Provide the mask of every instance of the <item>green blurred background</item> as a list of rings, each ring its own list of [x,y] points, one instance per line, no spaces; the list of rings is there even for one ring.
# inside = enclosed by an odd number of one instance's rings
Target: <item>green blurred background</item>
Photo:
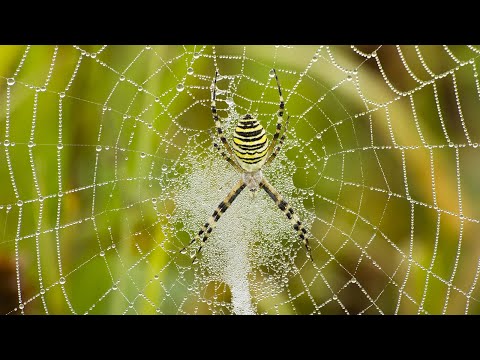
[[[0,282],[0,313],[52,314],[231,313],[231,292],[224,283],[203,284],[198,278],[206,275],[177,254],[197,229],[182,228],[183,223],[169,221],[177,209],[173,199],[184,178],[208,156],[221,156],[212,152],[210,100],[210,88],[216,68],[224,76],[219,101],[220,116],[228,117],[226,99],[233,99],[239,113],[251,111],[259,114],[268,133],[274,133],[279,95],[268,73],[275,66],[282,81],[293,140],[287,153],[297,194],[313,218],[311,229],[315,264],[310,264],[301,250],[294,262],[299,274],[291,276],[280,295],[254,300],[257,313],[480,313],[478,284],[480,199],[478,158],[479,120],[478,47],[456,46],[328,46],[99,46],[0,46]],[[262,277],[274,276],[279,269],[260,270]]]

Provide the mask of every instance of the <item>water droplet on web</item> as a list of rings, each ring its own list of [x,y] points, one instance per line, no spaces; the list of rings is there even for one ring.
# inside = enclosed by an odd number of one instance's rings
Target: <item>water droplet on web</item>
[[[193,258],[194,258],[196,254],[196,250],[194,249],[193,248],[190,252],[190,257]]]
[[[335,294],[336,295],[333,295],[332,299],[335,300],[339,299],[337,298],[339,297]]]
[[[347,81],[351,81],[352,80],[352,76],[350,75],[347,76]]]
[[[142,86],[138,86],[138,88],[137,88],[139,92],[142,92],[143,91],[143,87]]]
[[[33,141],[29,141],[28,146],[30,148],[34,147],[35,145]]]
[[[119,78],[120,81],[124,81],[125,80],[125,76],[123,75],[122,74]]]
[[[192,264],[197,264],[199,260],[200,259],[196,258],[192,261]]]
[[[23,310],[24,308],[24,304],[22,303],[20,303],[18,307],[19,307],[20,310]]]
[[[102,251],[98,254],[102,257],[106,256],[105,255],[105,252],[103,251]]]
[[[146,50],[150,50],[151,48],[152,47],[148,45],[145,47]]]
[[[186,254],[187,253],[187,249],[185,248],[184,248],[180,250],[181,255],[182,254]]]
[[[194,59],[198,59],[200,57],[200,53],[198,52],[194,52],[193,57]]]
[[[314,62],[318,61],[318,56],[316,55],[314,55],[312,59],[313,63]]]
[[[64,145],[62,143],[58,143],[60,144],[57,144],[57,149],[61,150],[62,148],[63,150]]]
[[[194,73],[194,69],[192,67],[188,67],[190,68],[187,68],[187,73],[188,75],[192,75]]]
[[[159,275],[155,274],[157,275],[154,275],[154,279],[159,279]]]
[[[60,92],[59,95],[60,98],[64,98],[66,94],[64,93],[66,92]]]
[[[146,153],[145,152],[141,152],[140,156],[141,158],[145,158],[146,157]]]
[[[40,89],[40,91],[45,92],[46,90],[46,86],[42,86]]]
[[[163,164],[161,169],[163,170],[161,171],[167,171],[168,167],[166,164]]]
[[[225,101],[228,105],[232,105],[234,102],[232,97],[230,97],[225,100]]]
[[[19,200],[17,202],[17,206],[21,207],[23,205],[23,201]]]
[[[184,89],[184,85],[181,83],[180,83],[176,86],[176,90],[179,92],[182,92]]]
[[[65,284],[66,281],[64,277],[60,277],[59,282],[61,285]]]
[[[269,77],[272,78],[275,76],[275,72],[273,69],[269,71]]]
[[[155,100],[155,102],[159,102],[160,101],[159,97],[156,97]]]
[[[15,83],[15,79],[13,78],[8,78],[7,80],[7,84],[10,86],[14,85]]]
[[[4,142],[4,146],[9,146],[10,145],[10,141],[9,140],[5,140]]]
[[[42,288],[40,291],[40,294],[43,295],[46,293],[45,289]]]
[[[99,152],[102,150],[102,146],[101,145],[97,145],[96,147],[96,151]]]

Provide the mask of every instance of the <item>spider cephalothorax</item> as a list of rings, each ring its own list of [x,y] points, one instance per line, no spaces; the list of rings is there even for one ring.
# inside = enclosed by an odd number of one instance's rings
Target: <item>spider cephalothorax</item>
[[[214,144],[215,148],[219,149],[225,160],[241,173],[241,178],[226,197],[218,206],[209,219],[190,243],[190,245],[196,241],[200,241],[200,246],[193,257],[193,262],[197,261],[197,256],[221,216],[228,208],[242,191],[247,187],[253,194],[260,189],[264,190],[284,213],[290,221],[305,245],[308,255],[312,261],[311,251],[306,233],[307,232],[298,216],[277,190],[271,185],[263,175],[261,169],[273,161],[279,152],[283,144],[288,127],[288,116],[285,122],[284,130],[277,147],[277,141],[281,132],[284,112],[284,102],[279,81],[274,68],[273,70],[278,88],[280,100],[279,109],[277,113],[278,120],[272,142],[269,145],[265,129],[258,121],[248,113],[240,119],[234,132],[232,147],[227,141],[220,123],[216,107],[216,92],[217,72],[215,75],[211,108],[218,134],[227,152],[221,150],[218,144]],[[187,248],[183,248],[180,252],[185,253]]]

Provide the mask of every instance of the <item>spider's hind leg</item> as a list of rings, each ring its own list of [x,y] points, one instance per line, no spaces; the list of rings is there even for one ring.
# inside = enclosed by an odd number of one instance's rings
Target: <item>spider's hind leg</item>
[[[224,200],[218,205],[216,209],[198,233],[192,240],[188,246],[179,251],[184,254],[187,252],[187,247],[191,245],[197,241],[201,243],[197,251],[193,253],[192,260],[193,264],[197,262],[197,256],[200,252],[204,244],[208,239],[216,224],[223,213],[225,213],[228,208],[242,191],[246,186],[242,178],[232,189]]]
[[[263,188],[276,204],[280,210],[282,210],[293,226],[294,229],[296,230],[299,237],[302,241],[306,249],[308,258],[313,262],[313,258],[312,256],[306,229],[304,227],[302,222],[291,206],[287,203],[279,192],[264,178],[260,184],[260,187]]]

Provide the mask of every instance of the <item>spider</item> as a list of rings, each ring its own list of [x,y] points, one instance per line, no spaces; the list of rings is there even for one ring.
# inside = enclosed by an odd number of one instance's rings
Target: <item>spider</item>
[[[202,240],[198,249],[193,256],[193,264],[198,261],[197,257],[221,216],[245,188],[249,189],[253,195],[261,189],[265,191],[290,221],[305,246],[309,258],[313,261],[307,236],[307,232],[298,216],[277,190],[270,184],[262,173],[262,168],[270,164],[278,154],[283,144],[288,127],[289,116],[286,121],[283,133],[277,147],[276,144],[281,132],[285,105],[279,80],[276,71],[272,69],[277,84],[280,101],[279,109],[277,113],[278,120],[272,142],[269,144],[265,130],[258,120],[248,114],[244,115],[239,121],[233,135],[233,142],[231,146],[226,139],[217,113],[216,102],[216,87],[218,72],[215,73],[211,109],[217,132],[227,152],[223,151],[216,142],[213,146],[220,151],[223,158],[241,174],[241,178],[219,205],[188,246],[183,248],[180,252],[185,254],[187,247],[198,241]]]

